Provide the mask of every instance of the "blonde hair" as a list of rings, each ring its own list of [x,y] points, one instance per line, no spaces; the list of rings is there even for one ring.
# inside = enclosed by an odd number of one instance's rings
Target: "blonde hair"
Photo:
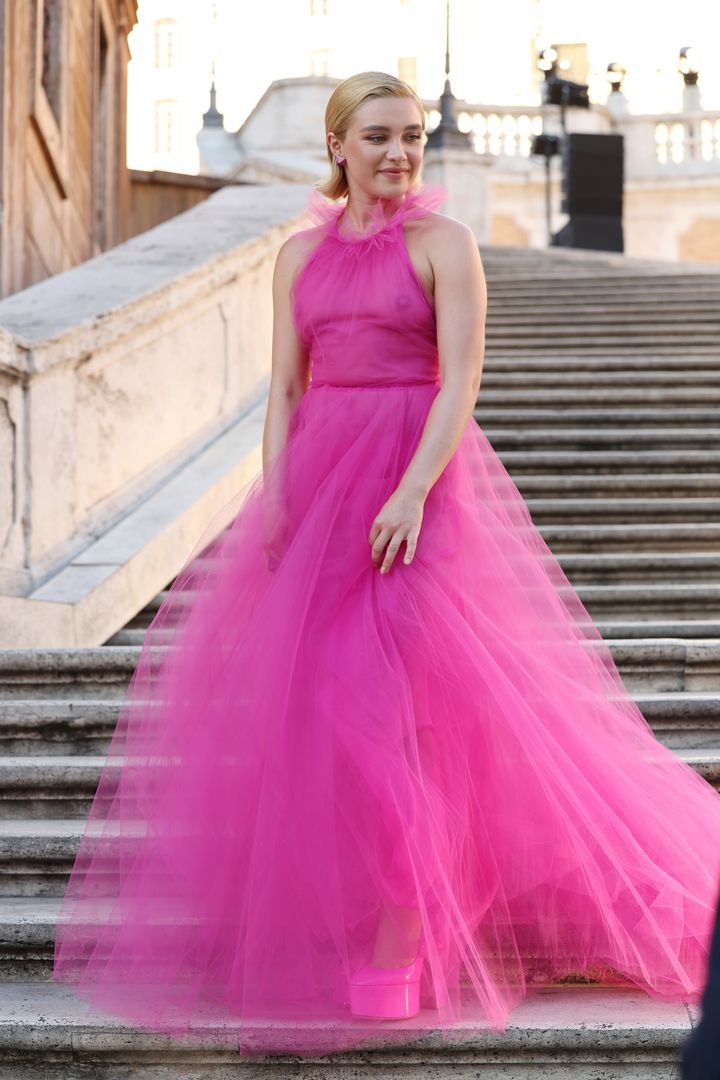
[[[335,156],[327,143],[327,134],[332,131],[339,140],[343,139],[356,111],[368,100],[384,97],[411,97],[418,105],[423,133],[425,129],[425,113],[421,100],[409,85],[395,76],[383,72],[369,71],[359,73],[344,80],[335,88],[328,101],[325,114],[326,148],[331,167],[331,175],[327,180],[315,185],[316,190],[328,198],[335,200],[347,195],[349,190],[344,167],[336,163]]]

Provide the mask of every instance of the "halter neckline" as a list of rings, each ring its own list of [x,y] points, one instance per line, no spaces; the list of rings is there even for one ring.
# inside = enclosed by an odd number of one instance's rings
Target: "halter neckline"
[[[406,192],[404,197],[389,218],[385,219],[383,204],[394,200],[380,196],[371,208],[372,222],[370,228],[362,232],[352,228],[346,232],[340,231],[340,220],[347,206],[347,200],[333,202],[327,199],[315,188],[311,189],[306,208],[312,217],[321,224],[327,225],[334,238],[351,249],[359,250],[368,245],[380,247],[388,240],[399,225],[407,219],[424,216],[429,212],[440,208],[447,199],[448,189],[446,185],[437,183],[429,184],[421,182]]]
[[[345,233],[341,231],[340,223],[346,217],[347,203],[343,205],[340,213],[335,217],[335,233],[339,240],[345,243],[361,243],[373,236],[388,229],[392,226],[397,225],[401,219],[399,212],[409,204],[408,200],[412,201],[414,192],[408,191],[403,199],[387,219],[382,212],[383,203],[391,201],[383,198],[378,199],[372,211],[373,221],[368,229],[361,231],[353,226],[349,227]]]

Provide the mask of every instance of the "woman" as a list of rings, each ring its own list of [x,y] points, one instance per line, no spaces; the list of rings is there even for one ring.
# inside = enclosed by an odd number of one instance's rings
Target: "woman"
[[[633,985],[666,1000],[696,1000],[702,983],[720,865],[720,798],[708,784],[658,742],[621,681],[608,647],[539,533],[518,490],[472,416],[483,362],[486,287],[477,247],[467,227],[437,211],[446,191],[420,183],[425,115],[415,92],[393,76],[366,71],[339,84],[326,107],[326,136],[332,179],[309,199],[315,223],[286,240],[275,266],[272,377],[263,445],[263,474],[228,510],[229,525],[208,545],[202,537],[150,629],[124,705],[68,888],[58,932],[54,978],[71,980],[84,997],[143,1026],[178,1035],[205,1019],[213,1036],[239,1038],[242,1052],[336,1050],[373,1038],[402,1042],[429,1028],[446,1031],[468,1006],[500,1031],[530,982],[578,975]]]

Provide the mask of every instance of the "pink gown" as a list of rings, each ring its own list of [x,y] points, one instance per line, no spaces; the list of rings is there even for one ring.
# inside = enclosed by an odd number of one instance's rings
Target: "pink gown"
[[[425,185],[408,194],[393,216],[360,236],[338,220],[344,206],[310,195],[312,249],[293,282],[294,323],[310,354],[312,383],[292,413],[287,441],[264,481],[261,473],[208,527],[177,577],[148,632],[120,715],[61,909],[53,973],[94,1006],[141,1027],[179,1037],[189,1031],[236,1044],[244,1054],[322,1052],[415,1039],[427,1029],[445,1034],[470,1010],[499,1032],[530,986],[574,974],[639,988],[660,999],[698,1001],[703,986],[720,872],[720,796],[656,738],[622,682],[607,645],[529,515],[522,497],[474,418],[426,500],[416,556],[406,567],[400,551],[386,576],[373,565],[368,538],[373,519],[399,482],[417,446],[440,383],[434,307],[407,254],[403,223],[441,207],[445,187]],[[420,916],[426,958],[421,985],[421,1012],[412,1021],[359,1019],[349,1011],[348,979],[370,956],[381,912],[398,906]],[[267,535],[277,538],[274,559],[262,546]],[[449,992],[439,1009],[432,993]]]

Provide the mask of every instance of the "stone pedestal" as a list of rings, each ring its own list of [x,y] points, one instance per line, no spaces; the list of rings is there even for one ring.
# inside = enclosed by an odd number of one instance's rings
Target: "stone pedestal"
[[[452,147],[445,147],[437,150],[427,150],[424,155],[423,178],[428,184],[441,183],[448,185],[449,196],[443,212],[462,221],[470,227],[479,243],[488,243],[490,236],[490,222],[488,202],[488,171],[494,160],[490,155],[481,155],[471,150]]]

